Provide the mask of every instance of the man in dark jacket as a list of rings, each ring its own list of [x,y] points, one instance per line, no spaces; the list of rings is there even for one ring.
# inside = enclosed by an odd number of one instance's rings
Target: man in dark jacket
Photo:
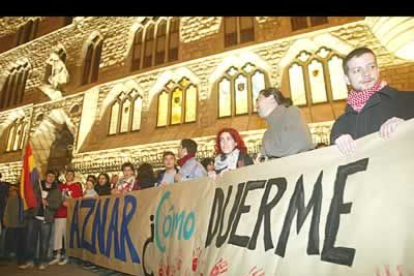
[[[390,138],[397,128],[398,124],[406,120],[414,117],[414,93],[400,92],[393,88],[388,86],[386,82],[380,80],[379,70],[374,52],[368,48],[363,47],[354,50],[347,55],[343,62],[343,67],[347,84],[353,88],[348,97],[345,113],[336,120],[332,128],[331,135],[331,144],[336,144],[339,150],[344,154],[352,154],[356,149],[356,145],[355,140],[359,138],[378,131],[380,136],[385,139]]]
[[[26,241],[25,228],[25,222],[23,212],[23,203],[19,191],[20,185],[20,181],[9,185],[8,196],[3,219],[4,225],[7,229],[7,235],[5,247],[7,253],[14,252],[17,258],[18,265],[22,265],[24,263],[25,241]]]
[[[55,213],[62,204],[62,195],[58,188],[56,180],[56,172],[49,170],[46,174],[46,179],[34,185],[33,191],[37,199],[37,206],[26,211],[26,218],[28,219],[28,223],[26,249],[26,263],[18,267],[21,269],[25,269],[34,267],[34,261],[35,251],[39,242],[40,254],[39,256],[40,264],[39,269],[45,269],[47,265],[47,254],[51,237],[52,227],[54,220]]]

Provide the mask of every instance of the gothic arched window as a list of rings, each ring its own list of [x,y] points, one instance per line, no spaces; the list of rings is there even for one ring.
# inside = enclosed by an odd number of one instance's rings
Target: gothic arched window
[[[339,100],[343,100],[347,98],[348,89],[344,79],[344,75],[342,67],[342,63],[343,59],[333,51],[327,48],[323,47],[314,53],[310,53],[306,51],[301,51],[288,67],[287,71],[288,75],[290,92],[293,103],[298,106],[323,103]]]
[[[101,56],[103,44],[103,40],[100,36],[96,35],[88,44],[86,53],[84,61],[84,65],[82,79],[82,85],[92,83],[97,81],[99,72],[99,67]]]
[[[180,81],[176,82],[172,81],[172,80],[168,82],[158,96],[157,115],[157,127],[169,125],[174,125],[184,123],[195,122],[196,120],[198,90],[195,84],[191,83],[189,79],[184,76]]]
[[[7,138],[6,152],[17,151],[23,149],[25,141],[26,136],[27,124],[28,123],[24,122],[23,118],[20,118],[13,122],[8,131]]]
[[[23,98],[29,74],[31,69],[29,63],[25,62],[24,64],[20,64],[16,65],[9,70],[7,77],[0,92],[0,109],[6,108],[17,105],[23,102]]]
[[[256,104],[256,100],[261,90],[267,87],[268,80],[267,75],[263,70],[259,69],[254,65],[249,62],[240,68],[236,68],[234,65],[227,69],[217,83],[218,105],[218,118],[247,114],[251,114],[257,111]]]
[[[141,126],[142,100],[142,96],[134,89],[127,93],[121,92],[111,106],[110,114],[109,129],[109,135],[115,135],[113,134],[123,133],[140,130]]]
[[[137,70],[162,64],[168,61],[174,61],[178,59],[179,35],[179,27],[180,21],[178,17],[174,17],[169,19],[154,17],[150,19],[148,17],[135,32],[132,48],[132,59],[131,70]]]

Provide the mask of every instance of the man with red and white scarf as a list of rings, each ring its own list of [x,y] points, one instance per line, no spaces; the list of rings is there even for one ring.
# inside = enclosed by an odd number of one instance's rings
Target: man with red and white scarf
[[[200,178],[207,176],[207,171],[195,157],[197,150],[197,144],[194,140],[190,139],[183,139],[180,143],[180,148],[179,146],[178,154],[180,158],[178,161],[180,168],[179,172],[175,174],[174,178],[175,182],[180,182]]]
[[[378,131],[380,136],[385,139],[389,139],[396,130],[399,124],[405,120],[410,119],[414,117],[414,93],[403,92],[399,92],[395,89],[387,85],[386,81],[381,81],[375,54],[370,48],[362,47],[351,51],[345,58],[343,62],[346,83],[352,87],[352,91],[349,93],[345,113],[336,120],[332,128],[331,135],[331,144],[336,144],[339,150],[344,154],[352,154],[356,149],[356,139]]]

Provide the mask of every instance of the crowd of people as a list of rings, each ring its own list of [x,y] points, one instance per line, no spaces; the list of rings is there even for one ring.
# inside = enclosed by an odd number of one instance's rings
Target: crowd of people
[[[19,194],[19,183],[11,184],[0,182],[0,213],[2,230],[0,256],[15,256],[21,269],[33,268],[36,260],[41,270],[52,264],[65,265],[68,261],[65,251],[66,237],[66,223],[68,198],[95,197],[128,193],[132,191],[171,185],[175,183],[206,177],[215,180],[227,172],[256,163],[300,153],[322,147],[313,143],[310,131],[301,110],[297,107],[276,88],[266,88],[260,92],[257,101],[258,115],[266,121],[268,126],[263,136],[261,153],[254,161],[249,154],[242,137],[236,129],[224,128],[217,133],[215,144],[215,158],[196,159],[197,143],[191,139],[182,139],[178,149],[178,157],[173,151],[166,151],[163,155],[164,168],[156,174],[150,163],[143,163],[136,169],[130,161],[121,166],[122,176],[100,173],[97,177],[89,174],[84,185],[75,180],[75,171],[66,170],[64,184],[57,181],[57,173],[51,170],[47,171],[44,179],[34,186],[34,192],[38,201],[37,207],[22,212],[22,204]],[[358,48],[348,54],[343,63],[346,82],[353,88],[348,97],[345,113],[335,121],[331,134],[331,143],[337,146],[341,153],[349,155],[356,151],[355,140],[378,130],[381,138],[390,139],[400,123],[414,117],[413,93],[401,93],[380,80],[378,67],[375,55],[369,48]]]

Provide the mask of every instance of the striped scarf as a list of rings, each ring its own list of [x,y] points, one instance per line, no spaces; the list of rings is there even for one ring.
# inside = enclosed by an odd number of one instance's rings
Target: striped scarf
[[[363,108],[366,104],[370,97],[388,84],[384,81],[379,81],[370,89],[365,90],[361,91],[358,91],[352,90],[349,94],[347,102],[355,111],[359,113]]]

